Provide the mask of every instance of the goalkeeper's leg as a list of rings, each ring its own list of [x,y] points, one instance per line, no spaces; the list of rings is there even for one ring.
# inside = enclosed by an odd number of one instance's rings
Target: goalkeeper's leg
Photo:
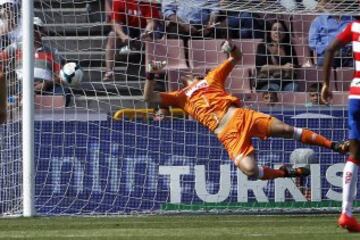
[[[310,173],[309,169],[301,167],[293,168],[289,166],[282,166],[278,169],[273,169],[269,167],[263,166],[258,166],[253,152],[247,156],[243,157],[239,154],[234,160],[235,165],[247,176],[252,177],[263,180],[268,180],[277,178],[294,177],[308,176]]]
[[[343,142],[335,142],[327,138],[308,129],[298,128],[288,125],[278,119],[273,117],[269,126],[268,132],[268,136],[288,138],[292,138],[306,144],[311,145],[315,145],[331,149],[336,152],[344,153],[349,151],[349,141]]]

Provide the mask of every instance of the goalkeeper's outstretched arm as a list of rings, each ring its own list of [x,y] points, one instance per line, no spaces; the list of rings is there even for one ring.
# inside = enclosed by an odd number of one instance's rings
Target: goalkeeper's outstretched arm
[[[144,89],[144,100],[149,103],[161,104],[161,97],[159,92],[155,92],[154,89],[155,82],[154,78],[155,73],[159,72],[166,66],[166,62],[158,61],[154,61],[146,66],[146,79]]]
[[[229,58],[231,61],[233,65],[234,65],[238,64],[241,60],[242,58],[242,54],[241,50],[237,47],[235,46],[231,52],[230,51],[230,56]]]
[[[241,61],[242,57],[242,53],[240,49],[231,42],[231,40],[228,40],[223,43],[221,49],[222,47],[223,52],[227,53],[229,57],[228,56],[228,60],[230,60],[233,65],[235,65],[239,63]]]
[[[148,72],[146,77],[144,89],[144,100],[148,103],[153,103],[160,104],[161,101],[160,94],[159,92],[155,92],[154,89],[155,82],[154,78],[154,74],[150,72]]]

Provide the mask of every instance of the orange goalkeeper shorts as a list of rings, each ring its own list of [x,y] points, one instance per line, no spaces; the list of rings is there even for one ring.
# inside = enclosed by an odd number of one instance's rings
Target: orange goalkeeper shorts
[[[233,117],[225,127],[222,132],[219,133],[217,137],[224,146],[232,160],[239,156],[244,157],[249,155],[254,152],[254,148],[252,144],[252,137],[258,137],[263,140],[267,139],[268,135],[268,131],[272,116],[262,113],[258,112],[248,109],[238,108]]]

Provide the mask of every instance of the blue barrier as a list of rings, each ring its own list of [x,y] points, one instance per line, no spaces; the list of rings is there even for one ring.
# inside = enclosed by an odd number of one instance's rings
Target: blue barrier
[[[275,196],[276,181],[265,182],[265,199],[252,190],[240,193],[239,180],[248,183],[235,169],[216,137],[194,121],[178,119],[180,120],[165,120],[161,122],[127,121],[75,122],[36,122],[35,146],[36,172],[36,207],[39,214],[103,214],[159,211],[167,203],[186,204],[200,204],[206,202],[219,202],[226,206],[233,203],[244,202],[250,207],[255,202],[294,201],[288,192],[284,193],[285,200],[281,200],[281,195]],[[271,112],[287,123],[301,127],[308,127],[337,140],[346,138],[346,121],[343,110],[318,110],[313,114],[322,114],[331,118],[292,118],[308,112],[301,111]],[[271,139],[267,141],[254,140],[260,163],[269,165],[287,163],[293,149],[306,146],[291,140]],[[335,175],[327,179],[324,174],[332,171],[329,167],[343,162],[344,157],[313,146],[321,163],[319,167],[320,175],[319,180],[314,179],[310,181],[320,181],[321,188],[320,199],[337,199],[339,188],[336,183],[338,179]],[[335,197],[329,198],[329,191],[334,191]],[[336,169],[335,173],[341,168],[340,164]]]

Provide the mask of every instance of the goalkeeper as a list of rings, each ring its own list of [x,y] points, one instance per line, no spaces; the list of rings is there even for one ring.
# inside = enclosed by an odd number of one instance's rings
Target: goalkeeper
[[[286,124],[276,118],[266,114],[245,108],[241,108],[239,99],[227,93],[224,88],[224,83],[227,77],[236,64],[241,60],[241,52],[234,46],[230,42],[226,41],[222,46],[223,50],[229,54],[229,58],[225,62],[218,66],[208,73],[204,79],[194,79],[191,84],[182,89],[172,92],[154,92],[154,73],[161,70],[164,67],[161,62],[155,62],[151,65],[150,70],[147,74],[147,79],[145,84],[144,95],[145,101],[158,104],[163,107],[178,107],[182,109],[193,118],[214,132],[227,151],[236,166],[245,174],[249,176],[264,180],[282,177],[289,177],[306,176],[310,174],[310,170],[304,167],[294,168],[285,165],[277,169],[257,165],[257,161],[255,157],[255,150],[252,144],[252,137],[257,137],[264,140],[270,137],[275,137],[292,138],[307,144],[321,146],[339,152],[343,152],[347,151],[347,144],[342,142],[338,143],[332,141],[307,129],[293,127]]]

